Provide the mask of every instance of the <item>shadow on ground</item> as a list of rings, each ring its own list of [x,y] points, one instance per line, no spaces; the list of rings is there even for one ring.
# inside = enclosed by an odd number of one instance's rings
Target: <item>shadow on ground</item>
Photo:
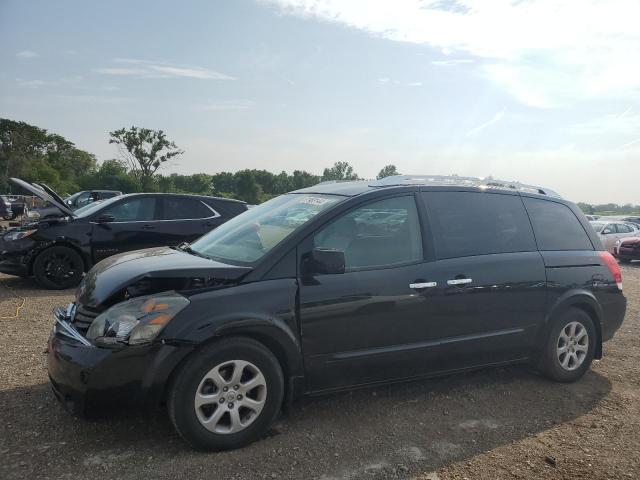
[[[85,478],[98,474],[121,478],[141,478],[144,474],[157,478],[292,478],[406,478],[419,471],[429,471],[452,461],[462,460],[487,450],[531,435],[576,418],[592,410],[612,389],[607,379],[592,371],[576,384],[552,383],[519,367],[510,367],[458,375],[437,379],[297,401],[289,414],[279,419],[266,438],[241,450],[221,453],[201,453],[192,450],[175,434],[165,411],[118,413],[112,418],[87,421],[72,417],[62,410],[45,384],[0,391],[0,455],[5,459],[0,464],[0,478],[27,478],[37,476]]]

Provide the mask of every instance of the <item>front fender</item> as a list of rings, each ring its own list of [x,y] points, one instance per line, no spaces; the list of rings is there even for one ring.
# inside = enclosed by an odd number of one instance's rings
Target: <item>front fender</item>
[[[238,285],[196,294],[189,296],[190,305],[167,325],[163,337],[167,342],[176,341],[185,342],[199,346],[224,336],[235,335],[244,335],[259,341],[272,351],[281,362],[287,376],[303,376],[302,355],[296,309],[297,283],[296,279],[277,279]]]

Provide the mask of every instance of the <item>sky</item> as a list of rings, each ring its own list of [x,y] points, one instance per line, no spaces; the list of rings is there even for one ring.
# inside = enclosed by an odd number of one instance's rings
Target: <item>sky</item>
[[[165,171],[189,174],[257,168],[276,172],[302,169],[318,174],[337,161],[348,161],[361,177],[373,178],[384,165],[393,164],[404,174],[452,174],[498,178],[545,186],[576,202],[640,204],[640,7],[638,0],[302,0],[164,1],[0,0],[0,117],[25,121],[62,135],[102,160],[118,157],[116,147],[108,143],[108,131],[133,125],[162,130],[186,152]]]

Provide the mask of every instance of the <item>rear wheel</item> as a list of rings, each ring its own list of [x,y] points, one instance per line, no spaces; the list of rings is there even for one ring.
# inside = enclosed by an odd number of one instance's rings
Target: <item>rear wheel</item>
[[[586,312],[576,308],[570,308],[556,321],[552,329],[543,355],[544,371],[549,378],[562,382],[572,382],[580,379],[589,368],[594,356],[597,338],[596,331],[591,318]]]
[[[51,289],[65,289],[77,286],[82,277],[84,270],[84,263],[79,253],[69,247],[61,246],[53,246],[40,253],[36,258],[33,265],[33,273],[38,284],[44,288]]]
[[[168,407],[170,417],[176,429],[184,439],[196,447],[205,450],[222,450],[238,448],[254,441],[263,435],[277,415],[282,405],[284,385],[282,369],[273,354],[261,344],[248,338],[235,337],[221,340],[197,353],[187,361],[177,374],[169,392]]]

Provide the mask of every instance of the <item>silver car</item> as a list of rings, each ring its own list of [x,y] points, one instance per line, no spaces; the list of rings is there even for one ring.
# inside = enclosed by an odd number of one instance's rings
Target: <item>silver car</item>
[[[591,221],[590,223],[600,238],[605,249],[611,253],[613,253],[617,241],[623,238],[629,237],[640,236],[640,230],[633,224],[629,222],[615,221],[605,221],[600,220],[596,221]]]

